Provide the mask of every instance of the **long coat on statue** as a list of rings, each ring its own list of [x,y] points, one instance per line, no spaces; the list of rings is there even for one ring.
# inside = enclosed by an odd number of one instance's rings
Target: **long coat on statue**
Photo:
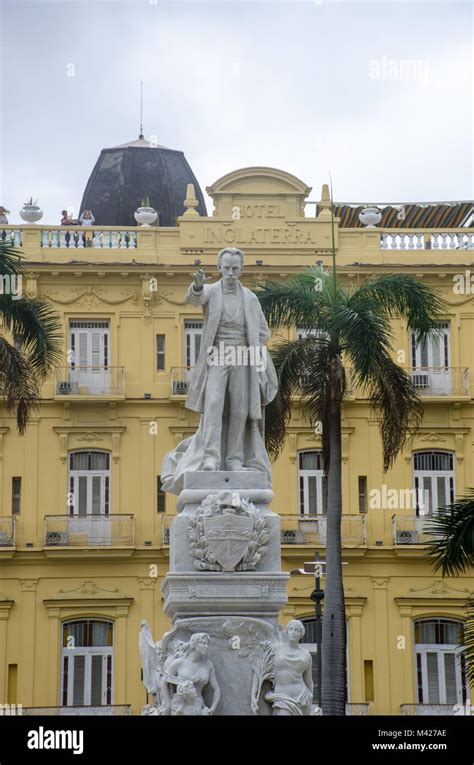
[[[222,280],[210,285],[204,285],[200,293],[195,293],[191,284],[186,295],[186,302],[203,307],[203,329],[200,353],[192,374],[186,402],[187,408],[200,413],[204,412],[206,385],[208,366],[208,349],[213,347],[223,310],[223,297]],[[263,407],[274,399],[278,388],[277,375],[269,353],[266,352],[264,368],[260,369],[255,365],[249,365],[249,410],[246,433],[245,465],[250,468],[267,473],[270,481],[270,467],[260,431],[263,415]],[[181,478],[184,472],[201,469],[204,455],[204,447],[201,433],[199,429],[195,435],[182,441],[175,450],[165,455],[162,467],[162,484],[165,491],[179,493],[181,486]],[[261,348],[265,346],[270,334],[264,315],[257,297],[252,291],[242,286],[239,281],[238,286],[243,297],[247,342],[248,348]],[[222,433],[225,437],[225,426]]]

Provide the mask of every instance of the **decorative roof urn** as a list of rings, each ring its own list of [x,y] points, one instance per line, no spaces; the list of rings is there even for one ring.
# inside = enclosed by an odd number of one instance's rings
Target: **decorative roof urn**
[[[25,222],[29,224],[33,224],[40,220],[43,216],[43,212],[39,206],[37,206],[37,200],[33,201],[32,197],[25,203],[20,211],[20,216]]]
[[[365,207],[359,214],[359,218],[360,222],[368,228],[375,228],[380,222],[382,218],[382,214],[377,207]]]
[[[134,214],[134,217],[138,224],[143,227],[150,227],[157,220],[158,214],[149,204],[149,200],[147,196],[146,198],[142,199],[142,206],[138,208]]]

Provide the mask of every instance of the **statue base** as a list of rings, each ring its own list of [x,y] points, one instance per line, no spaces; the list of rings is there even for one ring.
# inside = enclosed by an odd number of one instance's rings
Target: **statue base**
[[[280,539],[280,519],[268,507],[273,495],[264,474],[251,471],[227,472],[200,471],[183,475],[183,487],[178,500],[179,513],[173,522],[170,532],[170,570],[162,585],[165,612],[173,621],[172,639],[189,641],[192,634],[207,633],[210,637],[207,657],[213,662],[221,693],[215,715],[251,715],[252,670],[252,656],[260,642],[278,640],[278,616],[287,601],[286,587],[289,575],[281,572]],[[258,714],[272,715],[272,708],[261,696]],[[205,689],[203,696],[205,701],[210,689]]]

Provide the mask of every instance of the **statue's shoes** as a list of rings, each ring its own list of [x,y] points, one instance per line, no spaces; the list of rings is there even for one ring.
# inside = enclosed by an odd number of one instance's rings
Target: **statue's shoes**
[[[207,471],[217,471],[217,465],[214,461],[210,460],[206,460],[202,466],[202,470]]]
[[[226,463],[226,468],[230,471],[247,471],[248,469],[240,463],[236,462],[229,462],[231,463]]]

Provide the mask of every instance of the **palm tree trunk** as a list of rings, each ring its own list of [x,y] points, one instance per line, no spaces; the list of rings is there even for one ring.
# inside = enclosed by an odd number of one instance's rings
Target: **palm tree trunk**
[[[337,715],[341,716],[345,714],[345,700],[346,630],[341,558],[341,524],[342,502],[341,461],[341,406],[340,397],[330,402],[329,435],[330,461],[328,476],[328,492],[326,542],[326,575],[322,639],[322,703],[324,715]]]

